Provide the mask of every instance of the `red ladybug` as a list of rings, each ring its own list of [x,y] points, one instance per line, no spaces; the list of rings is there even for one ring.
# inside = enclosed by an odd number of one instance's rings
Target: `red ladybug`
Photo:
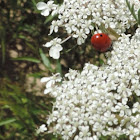
[[[108,50],[110,47],[112,42],[108,35],[104,33],[97,33],[99,34],[94,34],[91,38],[91,43],[96,50],[100,52],[104,52]]]

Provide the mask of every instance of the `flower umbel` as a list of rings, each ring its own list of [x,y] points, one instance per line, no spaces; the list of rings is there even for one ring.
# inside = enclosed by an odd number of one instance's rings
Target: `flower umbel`
[[[111,27],[117,34],[119,34],[123,33],[128,29],[135,24],[135,20],[133,16],[131,14],[127,6],[126,1],[127,0],[83,0],[64,0],[62,5],[58,5],[54,4],[54,1],[51,0],[46,3],[40,1],[37,5],[37,9],[41,11],[41,15],[46,16],[50,14],[53,16],[54,14],[58,15],[57,21],[56,19],[51,22],[50,31],[49,35],[55,32],[55,33],[59,31],[59,27],[61,27],[67,32],[68,36],[72,36],[72,37],[77,39],[77,44],[80,45],[84,43],[90,33],[97,27],[97,30],[102,25],[104,25],[106,29],[107,28]],[[63,48],[59,46],[59,49],[55,47],[52,46],[49,53],[51,57],[55,58],[53,59],[58,59],[60,55],[59,51],[60,52]],[[139,0],[133,0],[132,3],[133,3],[135,7],[134,12],[136,12],[137,13],[140,7],[140,3]]]
[[[122,37],[117,41],[113,44],[113,50],[111,53],[111,57],[109,57],[107,61],[107,65],[99,67],[95,66],[92,64],[87,63],[83,69],[81,73],[75,70],[71,70],[66,74],[64,79],[61,85],[54,84],[51,88],[50,94],[56,98],[56,102],[54,104],[52,112],[49,117],[47,121],[47,127],[51,126],[51,130],[56,134],[61,134],[64,140],[68,140],[72,138],[75,140],[98,140],[102,136],[110,136],[112,140],[116,139],[123,134],[129,137],[130,140],[134,139],[139,140],[140,138],[140,118],[139,120],[140,112],[140,105],[139,100],[135,101],[135,97],[139,98],[140,94],[140,70],[139,72],[140,64],[140,28],[138,28],[135,35],[131,39],[126,35],[122,35]],[[42,80],[47,82],[48,80]],[[134,99],[134,101],[130,101]]]

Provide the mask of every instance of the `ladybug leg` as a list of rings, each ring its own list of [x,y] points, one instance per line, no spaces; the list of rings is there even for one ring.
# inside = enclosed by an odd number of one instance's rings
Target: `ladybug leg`
[[[113,50],[112,43],[111,45],[108,49],[107,51],[112,51]]]
[[[97,51],[97,61],[99,62],[98,66],[102,66],[100,64],[100,56],[101,52],[99,51]]]
[[[112,44],[111,45],[106,52],[104,56],[105,56],[106,59],[108,59],[108,54],[106,54],[110,52],[110,54],[113,49]]]

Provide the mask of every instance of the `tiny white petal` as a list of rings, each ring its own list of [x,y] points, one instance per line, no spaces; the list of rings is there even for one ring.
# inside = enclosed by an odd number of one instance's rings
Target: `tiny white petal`
[[[47,4],[44,2],[38,2],[37,5],[36,5],[38,10],[45,10],[43,9],[47,8]]]
[[[47,94],[51,92],[53,90],[50,88],[48,88],[44,90],[44,94]]]
[[[42,79],[41,77],[41,82],[48,82],[50,79],[50,77],[43,77]]]
[[[46,47],[51,47],[52,46],[51,42],[48,42],[42,46]]]
[[[43,11],[42,9],[41,15],[46,16],[50,15],[49,14],[49,10],[48,9],[44,9]]]

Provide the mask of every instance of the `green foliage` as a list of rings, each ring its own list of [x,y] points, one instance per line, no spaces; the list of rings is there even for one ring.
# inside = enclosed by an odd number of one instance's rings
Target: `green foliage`
[[[47,57],[48,49],[40,49],[44,43],[51,39],[51,36],[46,38],[49,32],[49,28],[50,21],[52,21],[54,17],[47,17],[46,22],[44,17],[40,16],[39,12],[36,7],[36,3],[41,0],[30,0],[32,1],[24,0],[1,0],[0,3],[0,66],[0,123],[0,140],[36,140],[40,140],[44,138],[51,140],[55,140],[60,139],[51,134],[44,134],[37,135],[36,130],[41,124],[46,122],[46,117],[51,111],[52,107],[52,103],[54,99],[48,96],[43,96],[43,91],[40,86],[39,89],[36,89],[36,81],[45,75],[48,75],[52,72],[60,71],[61,64],[59,62],[59,66],[57,69],[58,62],[56,61],[51,62],[50,58]],[[34,80],[28,84],[30,77]],[[55,3],[62,3],[56,0]],[[27,91],[27,86],[30,86],[28,90]],[[11,51],[15,53],[11,55]],[[52,70],[52,68],[52,62],[54,66]],[[44,68],[39,68],[42,66]]]
[[[50,22],[56,17],[57,17],[57,15],[51,16],[53,15],[49,15],[46,19],[44,23],[45,24],[49,23]]]
[[[1,52],[2,56],[2,64],[5,63],[6,51],[5,38],[5,29],[0,23],[0,42],[2,43],[0,43],[2,50]]]
[[[132,15],[138,24],[140,25],[140,8],[138,11],[138,15],[135,14],[134,5],[135,4],[130,5],[130,2],[127,0],[126,1],[126,3]]]
[[[0,122],[0,126],[2,126],[8,124],[9,124],[16,121],[16,119],[14,118],[9,118]]]
[[[45,117],[51,110],[51,104],[47,104],[51,101],[53,101],[53,99],[51,98],[44,99],[41,97],[34,96],[30,93],[27,93],[23,92],[24,90],[21,86],[21,85],[16,82],[13,83],[13,82],[6,78],[5,78],[1,81],[2,83],[0,86],[1,91],[0,92],[0,106],[2,106],[0,109],[1,114],[0,119],[0,130],[2,135],[1,135],[0,139],[4,140],[7,139],[33,139],[38,137],[38,139],[42,137],[38,136],[37,136],[36,132],[37,126],[44,122],[45,124]],[[47,135],[50,137],[52,137],[52,135]]]
[[[140,8],[138,11],[138,22],[140,25]]]
[[[47,68],[52,72],[53,72],[53,70],[51,66],[51,63],[49,59],[45,54],[41,48],[39,50],[41,58],[43,62],[43,63],[46,67]]]
[[[27,61],[36,63],[40,63],[40,60],[36,59],[37,58],[27,57],[18,57],[16,58],[12,58],[12,60],[16,60]]]
[[[122,135],[117,139],[120,140],[128,140],[129,139],[126,135]],[[101,136],[100,140],[111,140],[111,137],[109,136]],[[115,139],[115,138],[114,137],[114,139]]]

